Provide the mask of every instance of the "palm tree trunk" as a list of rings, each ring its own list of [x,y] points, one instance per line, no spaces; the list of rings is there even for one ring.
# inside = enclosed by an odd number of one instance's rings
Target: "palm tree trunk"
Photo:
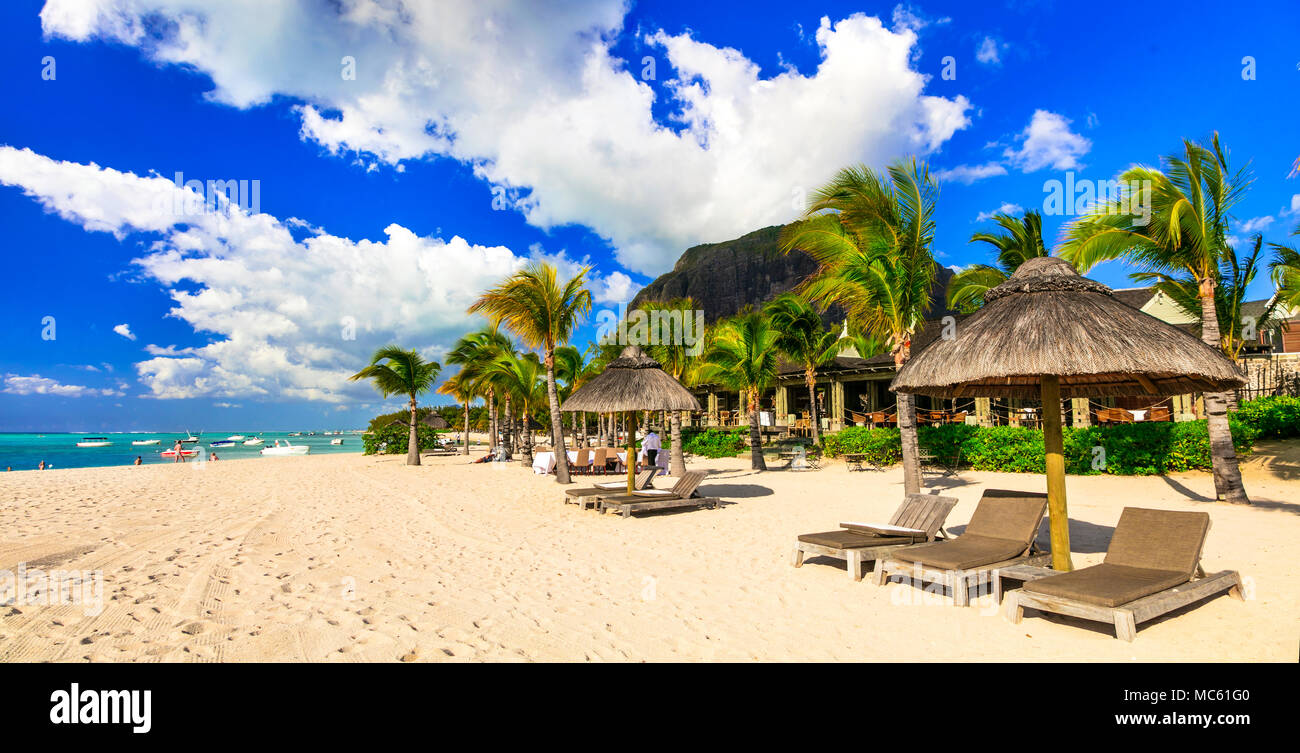
[[[514,429],[513,424],[513,411],[512,398],[507,395],[505,399],[504,420],[504,427],[502,443],[506,453],[507,457],[512,456],[514,447],[513,438]]]
[[[521,421],[525,435],[526,441],[522,441],[519,445],[524,464],[528,466],[532,466],[533,450],[532,431],[530,425],[530,413],[527,401],[524,401],[522,408],[522,413],[523,417]],[[560,452],[564,451],[561,447]]]
[[[1228,393],[1222,392],[1204,394],[1213,473],[1217,499],[1236,504],[1250,504],[1242,480],[1229,425],[1227,414]],[[1207,278],[1201,281],[1199,293],[1201,302],[1202,340],[1215,349],[1220,347],[1220,334],[1214,296],[1215,280]]]
[[[916,423],[915,400],[913,395],[905,393],[897,393],[897,416],[900,433],[904,474],[904,484],[905,494],[913,494],[920,493],[922,484],[919,454],[919,446]]]
[[[415,396],[412,395],[409,403],[410,413],[407,465],[421,466],[419,450],[417,428],[417,402]]]
[[[817,407],[815,390],[816,378],[816,371],[809,368],[806,372],[806,380],[810,401],[811,430],[814,445],[821,445],[820,424],[820,418]]]
[[[465,403],[465,408],[463,424],[464,425],[463,444],[464,455],[468,456],[469,454],[470,411],[470,403],[467,399]]]
[[[766,471],[767,469],[762,452],[762,445],[758,411],[758,394],[756,390],[750,392],[749,407],[750,441],[751,449],[751,466],[752,470]]]
[[[680,411],[672,411],[670,419],[670,435],[672,444],[670,454],[670,474],[676,478],[680,478],[685,474],[684,453],[681,430],[682,420]]]
[[[570,483],[566,449],[554,370],[554,356],[553,349],[548,348],[545,353],[545,360],[547,379],[547,391],[556,461],[556,475],[557,483],[564,484]]]
[[[578,429],[578,412],[571,412],[572,437],[575,442],[575,450],[581,447]]]

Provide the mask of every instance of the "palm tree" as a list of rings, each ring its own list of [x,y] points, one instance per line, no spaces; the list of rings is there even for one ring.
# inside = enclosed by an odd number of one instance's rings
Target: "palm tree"
[[[585,266],[571,279],[561,285],[555,266],[542,262],[534,262],[484,293],[469,309],[470,313],[485,313],[494,325],[504,323],[528,348],[541,348],[545,365],[553,444],[557,449],[556,477],[558,483],[570,483],[555,376],[555,348],[566,343],[580,320],[592,307],[592,295],[585,287],[585,278],[590,268]]]
[[[1243,333],[1246,324],[1243,306],[1246,301],[1248,287],[1258,274],[1263,243],[1262,235],[1258,234],[1253,238],[1253,249],[1244,260],[1238,258],[1235,249],[1227,247],[1220,262],[1219,281],[1215,288],[1215,306],[1220,334],[1219,346],[1227,357],[1236,360],[1245,344]],[[1132,273],[1130,277],[1137,282],[1148,283],[1164,294],[1181,310],[1189,316],[1198,317],[1201,312],[1198,282],[1184,271],[1174,274],[1154,271]],[[1279,302],[1275,296],[1251,324],[1256,331],[1265,330],[1274,324]]]
[[[1183,152],[1162,158],[1163,169],[1145,166],[1133,166],[1119,177],[1125,193],[1116,201],[1103,202],[1068,226],[1061,254],[1083,273],[1100,262],[1123,257],[1146,272],[1185,276],[1196,283],[1203,342],[1219,349],[1221,340],[1216,290],[1221,281],[1220,265],[1229,249],[1226,240],[1230,212],[1252,182],[1247,169],[1232,171],[1217,132],[1208,146],[1184,139]],[[1228,394],[1220,392],[1204,394],[1217,498],[1228,502],[1250,504],[1241,479],[1227,416]],[[1147,214],[1135,213],[1131,185],[1148,186],[1140,191],[1150,194]]]
[[[706,355],[706,364],[700,378],[710,381],[715,381],[740,393],[748,408],[750,428],[751,466],[753,470],[767,470],[762,453],[758,411],[761,394],[775,381],[778,367],[777,333],[767,316],[748,307],[734,317],[720,324],[715,332],[711,346]]]
[[[493,452],[497,446],[499,430],[495,387],[491,379],[485,378],[485,369],[501,355],[513,351],[513,343],[493,325],[468,334],[459,339],[447,356],[448,363],[460,366],[465,379],[473,386],[475,394],[484,398],[488,409],[489,452]]]
[[[812,196],[802,219],[783,230],[782,247],[786,252],[802,248],[819,266],[814,275],[801,286],[801,292],[810,300],[822,306],[840,304],[861,329],[888,337],[896,366],[900,368],[910,357],[911,338],[924,322],[938,268],[931,253],[935,227],[934,216],[937,191],[925,164],[914,159],[892,163],[883,175],[863,165],[843,169]],[[901,438],[906,493],[919,493],[921,480],[914,397],[899,392],[897,409]]]
[[[670,334],[668,343],[659,338],[645,346],[646,353],[660,363],[664,371],[687,386],[693,386],[694,380],[698,375],[699,360],[692,355],[693,347],[686,345],[684,329]],[[678,479],[686,472],[682,436],[682,412],[673,410],[669,416],[670,446],[669,473]],[[668,312],[680,312],[684,326],[691,326],[690,320],[686,320],[686,316],[693,316],[697,306],[691,298],[680,298],[665,302],[645,302],[640,308],[651,316],[653,311]]]
[[[846,347],[851,347],[857,357],[866,359],[878,355],[889,353],[891,349],[887,341],[876,333],[863,330],[854,322],[846,320],[844,332],[839,339],[840,353],[843,354]]]
[[[808,301],[796,294],[786,293],[772,300],[764,307],[764,312],[771,320],[771,324],[778,334],[776,343],[778,351],[788,359],[804,368],[804,379],[809,394],[812,437],[814,444],[821,445],[820,422],[816,397],[817,369],[835,358],[840,348],[839,337],[836,332],[825,328],[818,313]]]
[[[449,378],[437,389],[439,393],[451,396],[463,405],[464,414],[463,419],[463,454],[469,456],[470,410],[470,404],[477,396],[476,388],[467,372],[463,369]]]
[[[567,400],[574,390],[589,376],[585,354],[573,345],[559,346],[555,351],[555,368],[557,380],[562,383],[558,389],[561,400]],[[571,417],[571,431],[575,443],[575,447],[579,446],[579,434],[578,427],[579,417],[578,412],[572,412]],[[585,412],[582,417],[583,430],[585,434],[586,422]]]
[[[986,291],[1004,282],[1028,259],[1048,255],[1043,239],[1041,215],[1036,211],[1030,210],[1019,219],[1004,213],[995,214],[992,218],[1004,231],[998,233],[976,232],[969,241],[987,243],[996,249],[997,266],[974,264],[958,272],[951,280],[948,287],[948,307],[970,314],[981,305]]]
[[[520,406],[521,424],[527,440],[521,442],[521,449],[526,460],[531,464],[532,452],[531,408],[543,398],[542,364],[536,353],[517,354],[510,352],[501,355],[488,367],[487,372],[498,388],[513,402]],[[561,444],[556,450],[557,456],[564,453],[564,448]]]
[[[410,412],[407,465],[421,465],[417,433],[417,397],[432,387],[441,369],[440,363],[432,361],[426,361],[414,350],[404,350],[395,345],[389,345],[376,350],[369,365],[350,377],[350,382],[369,378],[383,397],[399,394],[408,395]]]
[[[1271,275],[1278,292],[1276,299],[1283,305],[1292,310],[1300,308],[1300,250],[1293,246],[1271,243],[1269,244],[1276,254],[1270,264]],[[1291,234],[1300,237],[1300,223]]]

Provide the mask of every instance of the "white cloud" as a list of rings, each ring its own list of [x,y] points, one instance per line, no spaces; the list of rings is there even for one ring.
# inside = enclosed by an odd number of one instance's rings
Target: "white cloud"
[[[652,275],[667,270],[684,248],[790,219],[797,212],[791,195],[820,184],[849,161],[880,164],[903,153],[930,154],[968,123],[969,100],[923,94],[928,77],[912,68],[917,23],[904,8],[897,29],[886,29],[877,18],[856,14],[834,23],[824,17],[814,35],[822,59],[807,76],[789,68],[767,78],[741,51],[655,30],[640,38],[657,64],[657,82],[642,81],[640,59],[624,62],[611,55],[628,11],[623,0],[541,4],[525,0],[487,0],[475,3],[406,3],[400,9],[380,0],[350,0],[325,11],[320,3],[276,3],[277,11],[250,25],[243,5],[195,0],[50,0],[41,14],[46,35],[81,41],[98,36],[140,47],[154,62],[192,67],[212,77],[213,100],[241,108],[261,104],[280,94],[300,102],[301,136],[369,165],[446,155],[468,164],[538,228],[581,223],[610,241],[620,262],[631,270]],[[672,122],[660,123],[650,113],[657,96],[667,97]],[[356,58],[356,80],[342,80],[341,56]]]
[[[999,176],[1007,174],[1007,169],[997,162],[991,162],[981,165],[971,165],[963,164],[952,168],[936,170],[934,174],[935,178],[940,181],[953,181],[963,183],[968,185],[984,178]]]
[[[98,166],[56,161],[23,148],[0,147],[0,184],[17,186],[49,210],[86,228],[122,235],[139,230],[157,238],[145,254],[132,262],[140,273],[165,288],[175,304],[169,313],[212,339],[207,345],[188,347],[145,345],[149,358],[134,365],[139,379],[156,398],[280,396],[295,399],[337,401],[369,394],[369,386],[346,382],[378,346],[388,342],[427,344],[427,353],[435,353],[482,320],[464,313],[477,294],[535,257],[555,262],[562,269],[577,267],[561,253],[548,256],[539,249],[524,257],[503,246],[478,246],[458,236],[447,239],[419,236],[398,224],[385,227],[385,241],[357,240],[317,232],[296,242],[285,223],[267,214],[249,214],[235,205],[219,212],[177,215],[171,209],[187,193],[162,176],[143,177]],[[593,276],[595,290],[617,290],[631,280],[616,272],[611,277]]]
[[[65,397],[102,396],[121,396],[122,392],[106,388],[102,389],[70,384],[63,384],[55,380],[37,375],[24,376],[10,373],[3,376],[1,392],[18,395],[49,395]]]
[[[127,339],[132,341],[136,340],[136,335],[131,332],[128,323],[122,323],[124,324],[119,324],[113,327],[113,332]]]
[[[1264,231],[1273,223],[1274,219],[1272,216],[1264,216],[1249,219],[1242,223],[1237,230],[1243,234],[1251,234]]]
[[[1081,165],[1078,160],[1091,149],[1091,141],[1069,130],[1070,121],[1059,114],[1037,109],[1032,117],[1031,122],[1017,139],[1021,144],[1019,149],[1009,147],[1003,152],[1006,158],[1023,172],[1032,172],[1048,167],[1058,170],[1078,169]]]
[[[596,303],[611,303],[630,302],[642,286],[634,282],[628,275],[617,271],[610,274],[593,287],[593,297]]]
[[[1005,49],[1007,45],[1001,44],[995,39],[989,36],[985,36],[981,41],[977,47],[976,54],[976,58],[978,62],[988,65],[1000,65],[1000,50]]]
[[[987,212],[980,212],[977,216],[975,222],[981,222],[990,219],[996,214],[1018,215],[1024,212],[1024,208],[1018,204],[1010,203],[1003,203],[997,209]]]

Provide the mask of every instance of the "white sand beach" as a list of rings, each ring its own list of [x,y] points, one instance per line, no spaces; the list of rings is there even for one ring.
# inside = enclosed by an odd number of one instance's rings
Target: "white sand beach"
[[[463,457],[426,458],[422,467],[405,467],[401,457],[325,456],[174,466],[0,473],[0,569],[103,570],[103,612],[88,616],[83,605],[0,607],[0,661],[68,661],[853,660],[1164,660],[1295,661],[1300,610],[1300,447],[1266,442],[1244,468],[1253,507],[1214,504],[1212,478],[1205,473],[1143,478],[1069,477],[1074,565],[1099,562],[1123,505],[1209,511],[1213,522],[1202,560],[1207,570],[1236,569],[1247,579],[1247,602],[1222,596],[1141,626],[1133,644],[1115,640],[1109,626],[1029,613],[1019,626],[1006,622],[987,595],[965,610],[905,583],[851,582],[841,563],[814,558],[797,570],[789,562],[797,533],[833,529],[841,520],[887,520],[902,497],[901,470],[852,472],[835,462],[818,471],[750,472],[747,458],[692,462],[691,469],[711,472],[701,490],[731,502],[720,509],[678,512],[623,519],[561,504],[563,487],[520,466],[469,465]],[[960,499],[947,525],[959,535],[984,488],[1042,489],[1043,476],[968,472],[931,482]]]

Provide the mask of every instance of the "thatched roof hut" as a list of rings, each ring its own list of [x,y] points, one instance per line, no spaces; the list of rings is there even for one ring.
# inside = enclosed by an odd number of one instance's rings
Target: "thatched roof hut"
[[[702,409],[697,399],[679,382],[664,371],[659,363],[645,354],[639,346],[627,346],[618,358],[610,361],[604,370],[574,391],[560,409],[569,412],[579,411],[605,413],[635,410],[664,411],[698,411]]]
[[[893,391],[942,397],[1039,398],[1041,374],[1058,375],[1063,397],[1177,394],[1235,389],[1246,382],[1233,363],[1219,352],[1183,330],[1121,303],[1106,285],[1080,276],[1068,262],[1054,257],[1040,257],[1025,262],[1009,280],[987,292],[983,309],[960,323],[952,339],[937,339],[910,360],[893,380]]]
[[[958,326],[953,337],[934,340],[901,368],[890,389],[896,392],[945,397],[979,396],[1041,399],[1053,561],[1053,569],[1071,570],[1060,398],[1226,391],[1246,383],[1236,366],[1220,352],[1187,333],[1116,300],[1109,287],[1079,275],[1070,263],[1053,256],[1028,259],[1008,280],[984,294],[985,306]]]
[[[449,428],[448,422],[439,414],[435,413],[428,413],[422,420],[423,423],[436,430],[444,430]]]
[[[634,487],[636,411],[699,411],[701,407],[697,399],[677,380],[665,372],[657,361],[647,356],[639,346],[624,347],[619,358],[610,361],[604,370],[574,391],[561,407],[562,411],[582,411],[598,413],[632,411],[626,447],[627,493],[631,493]]]

